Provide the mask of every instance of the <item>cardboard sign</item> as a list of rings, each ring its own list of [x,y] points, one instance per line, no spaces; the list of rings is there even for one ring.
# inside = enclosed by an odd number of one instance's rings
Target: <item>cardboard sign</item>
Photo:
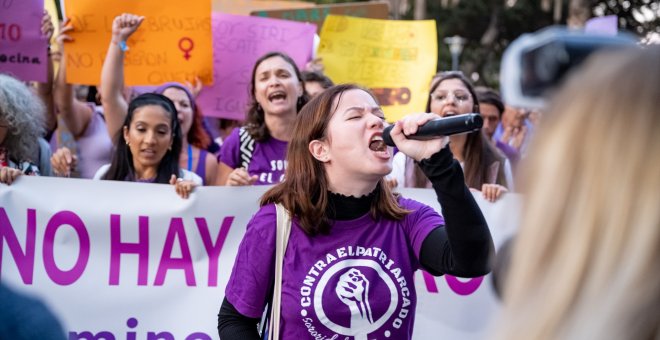
[[[387,2],[360,2],[358,3],[351,3],[337,4],[321,5],[311,8],[300,9],[290,8],[286,9],[264,10],[252,11],[249,15],[296,21],[316,23],[319,34],[324,21],[327,16],[331,14],[376,19],[388,19],[389,7]]]
[[[44,0],[0,0],[0,73],[6,73],[24,81],[36,81],[45,82],[47,70],[47,48],[48,44],[41,32],[41,21],[43,16]]]
[[[244,120],[248,101],[248,92],[252,68],[256,60],[266,53],[273,51],[286,52],[296,63],[300,69],[311,59],[314,33],[316,29],[315,25],[272,19],[243,16],[237,16],[213,12],[214,53],[214,72],[216,81],[213,86],[204,88],[197,101],[205,115],[238,120]]]
[[[178,0],[143,0],[139,1],[121,0],[100,2],[92,0],[65,0],[65,15],[70,18],[75,29],[71,34],[75,41],[66,44],[65,51],[67,66],[67,81],[71,83],[88,84],[99,84],[103,61],[111,40],[112,24],[115,17],[123,13],[130,13],[145,16],[145,20],[134,34],[127,41],[128,50],[125,54],[125,85],[155,85],[170,81],[186,82],[199,77],[206,85],[213,82],[212,61],[211,6],[210,1],[191,1],[184,5]]]
[[[407,114],[424,110],[429,94],[429,82],[437,67],[437,43],[436,26],[433,20],[416,21],[382,20],[329,15],[326,19],[321,34],[321,41],[317,55],[322,58],[326,74],[336,83],[356,83],[371,89],[385,113],[388,121],[395,121]]]
[[[588,20],[585,24],[584,30],[586,33],[608,35],[615,36],[618,32],[618,17],[615,15],[608,15],[610,16],[595,17]]]
[[[227,14],[249,15],[251,11],[258,10],[282,9],[303,8],[315,7],[313,3],[301,1],[290,1],[268,0],[213,0],[213,11],[220,12]]]

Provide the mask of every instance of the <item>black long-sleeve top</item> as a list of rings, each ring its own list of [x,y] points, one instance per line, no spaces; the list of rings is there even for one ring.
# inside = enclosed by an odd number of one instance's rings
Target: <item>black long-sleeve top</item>
[[[476,277],[486,275],[490,270],[490,259],[494,251],[494,245],[485,219],[464,181],[462,169],[457,161],[453,157],[447,146],[432,156],[419,162],[420,167],[431,182],[441,207],[445,225],[436,227],[423,241],[420,253],[420,263],[425,270],[436,276],[447,274],[463,277]],[[247,317],[239,313],[225,297],[218,315],[218,329],[221,340],[241,339],[254,340],[260,339],[257,330],[258,319]],[[369,212],[373,195],[367,195],[359,198],[330,193],[329,198],[328,213],[332,220],[353,220]]]

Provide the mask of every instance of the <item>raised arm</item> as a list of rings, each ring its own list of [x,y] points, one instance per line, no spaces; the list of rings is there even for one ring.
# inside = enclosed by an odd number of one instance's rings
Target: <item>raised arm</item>
[[[39,82],[36,84],[37,94],[45,105],[46,111],[46,123],[47,139],[49,139],[57,127],[57,120],[53,100],[53,64],[50,53],[48,53],[47,68],[47,79],[45,83]],[[41,31],[46,43],[45,48],[49,46],[54,30],[50,16],[47,11],[44,10],[41,25]]]
[[[419,163],[422,170],[430,180],[435,191],[440,204],[445,222],[444,228],[438,228],[431,232],[423,242],[420,254],[420,261],[424,268],[431,273],[437,275],[445,273],[461,277],[475,277],[482,276],[490,272],[491,260],[495,250],[488,226],[484,217],[472,194],[465,183],[460,164],[454,159],[448,146],[437,153]]]
[[[59,47],[58,52],[53,54],[54,60],[60,59],[60,66],[54,83],[53,92],[53,96],[56,109],[67,128],[76,140],[84,133],[93,115],[93,110],[90,106],[75,99],[74,89],[72,85],[66,82],[66,60],[63,52],[64,48],[64,43],[74,41],[67,33],[75,29],[69,23],[68,19],[62,23],[56,42]]]
[[[127,49],[126,41],[139,27],[145,17],[132,14],[124,13],[114,18],[112,26],[112,36],[104,62],[101,77],[101,99],[104,111],[108,132],[113,140],[120,129],[127,112],[128,104],[123,95],[124,83],[124,54]]]
[[[460,164],[454,159],[448,146],[448,137],[426,141],[408,140],[405,135],[415,134],[417,127],[438,116],[429,114],[422,114],[409,116],[402,122],[398,122],[391,132],[392,138],[401,151],[418,162],[422,170],[431,181],[442,209],[445,226],[434,230],[424,240],[420,254],[420,264],[432,274],[439,275],[446,273],[462,277],[473,277],[485,275],[490,269],[490,260],[494,246],[486,221],[465,182]]]

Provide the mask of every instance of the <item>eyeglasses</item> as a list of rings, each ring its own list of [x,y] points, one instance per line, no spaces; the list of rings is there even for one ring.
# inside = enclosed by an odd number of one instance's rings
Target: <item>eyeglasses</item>
[[[432,101],[435,101],[441,103],[448,102],[450,98],[454,101],[459,105],[460,105],[466,102],[471,99],[470,95],[466,93],[441,93],[439,94],[431,94],[430,96]]]

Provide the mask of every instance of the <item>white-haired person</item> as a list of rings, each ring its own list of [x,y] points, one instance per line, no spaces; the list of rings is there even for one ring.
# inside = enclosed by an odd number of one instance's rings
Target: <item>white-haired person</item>
[[[0,74],[0,182],[10,184],[20,175],[50,175],[51,171],[50,162],[51,151],[49,145],[43,138],[45,131],[45,106],[38,96],[27,86],[22,82],[6,74]]]

